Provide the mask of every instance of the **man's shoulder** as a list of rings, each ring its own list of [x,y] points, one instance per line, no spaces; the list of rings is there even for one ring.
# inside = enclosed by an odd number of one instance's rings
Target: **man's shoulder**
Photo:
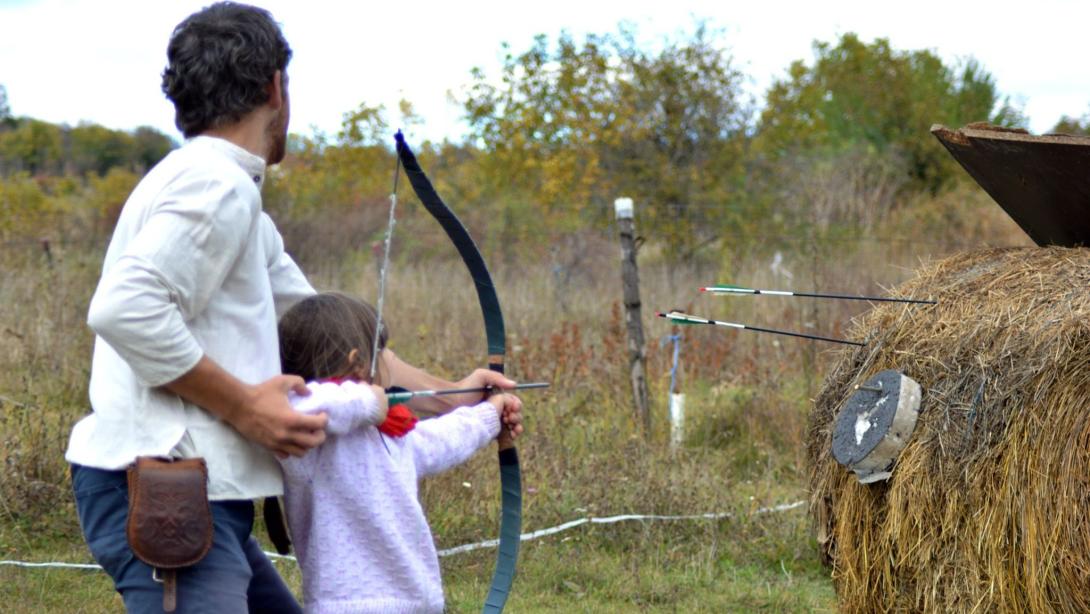
[[[212,149],[188,143],[171,152],[145,175],[129,199],[135,203],[142,203],[141,208],[157,209],[160,205],[177,202],[212,203],[228,200],[247,203],[248,216],[252,218],[261,208],[260,189],[246,171]]]
[[[155,170],[161,167],[165,179],[172,183],[186,183],[194,181],[204,182],[210,187],[218,185],[245,193],[260,194],[256,179],[231,158],[202,140],[191,140],[165,158]]]

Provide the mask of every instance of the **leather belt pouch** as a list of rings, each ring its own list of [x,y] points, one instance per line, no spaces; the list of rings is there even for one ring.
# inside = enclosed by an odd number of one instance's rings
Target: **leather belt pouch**
[[[168,459],[153,457],[138,457],[128,471],[129,511],[126,528],[128,542],[135,556],[155,569],[153,576],[164,583],[164,611],[173,613],[177,604],[176,570],[196,564],[210,551],[213,537],[213,526],[211,508],[207,494],[207,466],[202,458],[180,459]]]

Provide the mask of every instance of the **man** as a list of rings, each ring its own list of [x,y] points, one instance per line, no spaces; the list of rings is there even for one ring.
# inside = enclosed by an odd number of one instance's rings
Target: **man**
[[[161,612],[164,590],[147,565],[134,558],[126,540],[127,498],[125,470],[137,456],[203,457],[207,463],[214,524],[213,550],[199,563],[178,574],[178,609],[183,612],[299,612],[299,606],[252,536],[253,499],[282,494],[282,477],[274,456],[300,455],[323,442],[326,416],[296,414],[287,401],[287,391],[306,392],[301,378],[279,375],[277,317],[314,290],[286,252],[272,220],[262,212],[260,190],[268,166],[283,160],[290,113],[286,68],[292,53],[278,25],[266,10],[224,1],[193,14],[175,28],[168,46],[168,64],[162,76],[163,91],[176,107],[176,124],[188,140],[147,174],[125,204],[105,257],[102,276],[90,305],[88,320],[96,335],[89,392],[93,411],[73,428],[67,452],[81,527],[93,556],[111,576],[129,612]],[[408,388],[452,385],[388,356],[392,382]],[[479,369],[458,384],[510,387],[515,382]]]

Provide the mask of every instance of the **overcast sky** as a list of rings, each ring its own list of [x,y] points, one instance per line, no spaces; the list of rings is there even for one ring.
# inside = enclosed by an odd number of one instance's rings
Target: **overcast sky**
[[[312,127],[334,133],[344,113],[364,103],[395,109],[399,98],[410,99],[425,122],[418,138],[459,138],[464,131],[459,108],[448,100],[448,92],[460,93],[475,65],[497,75],[502,42],[509,42],[516,53],[529,48],[535,34],[545,33],[551,41],[565,28],[580,40],[587,33],[615,33],[621,20],[633,23],[648,45],[690,31],[697,17],[724,31],[723,39],[737,67],[752,79],[747,90],[760,101],[766,88],[794,59],[812,60],[811,43],[855,31],[867,42],[885,36],[899,50],[931,49],[949,63],[972,55],[996,78],[999,91],[1024,107],[1032,132],[1048,131],[1062,115],[1081,116],[1090,111],[1089,1],[1081,0],[992,1],[922,0],[896,2],[840,0],[789,2],[766,0],[628,0],[624,2],[553,0],[545,2],[361,2],[314,0],[270,0],[260,3],[280,21],[295,54],[291,64],[292,131],[310,133]],[[121,130],[149,124],[178,139],[170,104],[158,90],[167,40],[174,25],[209,1],[115,0],[0,0],[0,83],[6,87],[12,113],[73,125],[85,120]]]

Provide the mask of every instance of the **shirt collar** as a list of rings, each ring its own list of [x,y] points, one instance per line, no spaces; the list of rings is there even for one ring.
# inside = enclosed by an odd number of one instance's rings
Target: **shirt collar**
[[[239,165],[253,180],[259,190],[262,188],[267,169],[266,160],[223,138],[202,135],[189,139],[188,143],[198,144],[210,147],[222,153]]]

